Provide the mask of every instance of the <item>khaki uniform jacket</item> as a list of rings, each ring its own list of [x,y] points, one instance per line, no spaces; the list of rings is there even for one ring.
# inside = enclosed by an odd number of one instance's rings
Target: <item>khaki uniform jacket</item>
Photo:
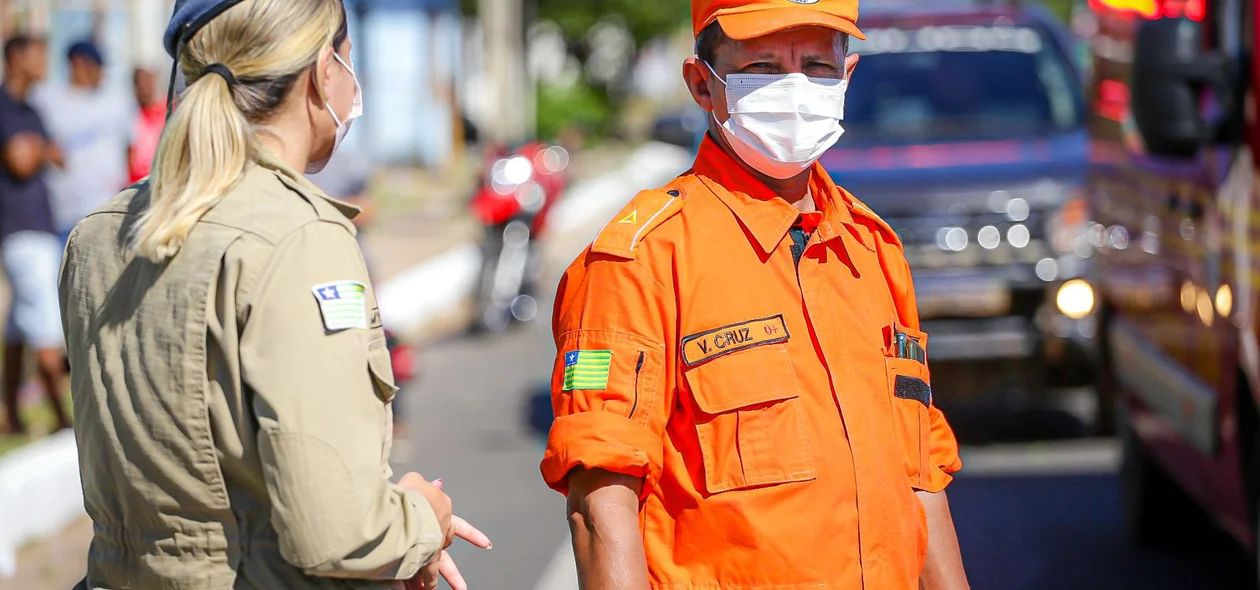
[[[350,219],[358,210],[328,198],[303,177],[277,162],[251,163],[238,186],[196,224],[179,254],[161,266],[133,254],[128,239],[150,196],[146,182],[127,190],[80,223],[70,238],[61,276],[61,308],[71,367],[77,441],[86,508],[96,527],[89,555],[87,588],[196,589],[391,588],[415,574],[443,545],[443,533],[426,499],[389,482],[392,415],[388,404],[396,390],[376,302]],[[344,282],[360,283],[367,328],[328,330],[324,321],[344,322],[347,306],[324,308],[315,287]]]

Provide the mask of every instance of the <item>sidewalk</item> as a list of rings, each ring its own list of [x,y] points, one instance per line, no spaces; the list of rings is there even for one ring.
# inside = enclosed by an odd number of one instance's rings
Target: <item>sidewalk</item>
[[[0,579],[0,588],[20,590],[69,590],[86,575],[86,554],[92,538],[92,525],[88,517],[81,517],[60,531],[36,543],[28,545],[19,552],[18,559],[19,566],[15,577],[7,580]]]

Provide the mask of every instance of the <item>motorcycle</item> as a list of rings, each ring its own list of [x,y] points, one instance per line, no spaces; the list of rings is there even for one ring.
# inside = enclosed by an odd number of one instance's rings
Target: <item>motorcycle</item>
[[[507,329],[515,322],[530,322],[537,316],[539,305],[535,297],[535,276],[540,265],[537,244],[546,227],[547,215],[566,187],[569,155],[565,147],[532,141],[513,150],[498,147],[488,151],[483,179],[472,199],[473,214],[485,230],[482,246],[482,261],[476,292],[476,316],[473,327],[476,331],[499,332]]]

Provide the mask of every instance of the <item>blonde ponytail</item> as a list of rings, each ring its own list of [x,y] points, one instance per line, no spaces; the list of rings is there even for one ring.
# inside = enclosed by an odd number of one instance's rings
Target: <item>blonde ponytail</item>
[[[345,36],[345,15],[341,0],[256,0],[239,4],[224,12],[196,33],[181,53],[181,69],[189,82],[163,132],[150,175],[150,201],[134,229],[133,246],[138,254],[158,263],[176,256],[196,223],[232,190],[259,149],[256,132],[273,116],[301,74],[317,61],[321,51]],[[229,69],[238,82],[230,86],[225,76],[205,71],[209,65],[218,63]]]
[[[138,254],[156,261],[166,261],[177,253],[194,225],[234,187],[245,169],[253,133],[243,114],[236,107],[227,81],[217,74],[201,77],[189,86],[163,132],[150,176],[151,202],[138,223],[134,244]]]

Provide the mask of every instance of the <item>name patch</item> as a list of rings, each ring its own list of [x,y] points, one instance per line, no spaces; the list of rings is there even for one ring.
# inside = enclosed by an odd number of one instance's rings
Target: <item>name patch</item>
[[[682,342],[682,360],[687,367],[692,367],[727,354],[753,347],[784,342],[789,339],[789,334],[782,314],[768,318],[743,322],[685,337]]]

